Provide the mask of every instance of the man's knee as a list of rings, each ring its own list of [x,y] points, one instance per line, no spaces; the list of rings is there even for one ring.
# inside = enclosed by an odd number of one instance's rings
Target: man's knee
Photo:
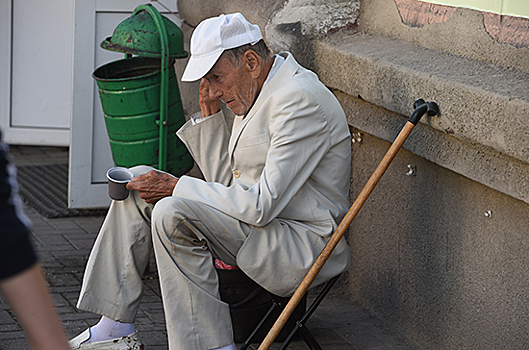
[[[195,221],[194,214],[189,205],[189,200],[177,197],[166,197],[158,202],[153,209],[151,221],[154,228],[161,228],[169,234],[171,232],[180,224],[191,221]]]
[[[183,198],[173,197],[166,197],[157,202],[153,209],[152,214],[152,220],[153,224],[157,223],[161,223],[169,219],[170,220],[178,218],[178,219],[182,219],[186,216],[185,212],[187,207],[183,202]]]
[[[168,197],[161,200],[156,204],[152,213],[152,226],[153,234],[158,237],[163,241],[168,240],[174,244],[187,246],[196,244],[203,245],[202,240],[203,236],[195,226],[197,222],[195,215],[191,209],[193,202],[186,199],[175,197]]]

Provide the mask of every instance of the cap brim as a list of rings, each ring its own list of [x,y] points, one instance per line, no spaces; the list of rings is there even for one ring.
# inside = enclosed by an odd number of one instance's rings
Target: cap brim
[[[191,82],[198,80],[202,78],[209,72],[223,52],[223,50],[218,51],[220,52],[216,52],[207,56],[199,57],[198,58],[192,55],[188,62],[181,79],[182,81]]]

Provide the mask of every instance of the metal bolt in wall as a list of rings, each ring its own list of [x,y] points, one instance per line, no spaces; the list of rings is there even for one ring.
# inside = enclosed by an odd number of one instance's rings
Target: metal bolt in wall
[[[352,133],[351,137],[352,141],[352,143],[361,143],[363,140],[363,134],[359,132],[357,133]]]
[[[408,171],[406,173],[407,176],[415,176],[416,174],[416,166],[411,164],[409,164],[407,165]]]

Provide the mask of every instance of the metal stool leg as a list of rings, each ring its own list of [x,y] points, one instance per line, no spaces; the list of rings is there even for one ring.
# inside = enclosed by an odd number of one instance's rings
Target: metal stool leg
[[[322,350],[321,347],[305,325],[305,324],[312,315],[336,282],[340,275],[339,275],[326,282],[314,301],[310,305],[303,315],[301,316],[294,311],[291,316],[287,321],[288,327],[292,327],[291,331],[285,339],[278,350],[285,350],[291,342],[294,335],[298,332],[310,350]],[[253,338],[269,317],[276,308],[282,310],[287,304],[284,299],[274,296],[272,305],[262,319],[239,349],[240,350],[247,350]]]
[[[323,350],[306,327],[305,324],[323,300],[330,290],[334,285],[339,277],[339,275],[334,277],[330,280],[326,282],[316,298],[309,307],[300,320],[296,322],[296,326],[292,330],[287,337],[283,342],[279,350],[283,350],[287,348],[296,332],[299,331],[301,335],[308,347],[312,350]]]
[[[323,350],[319,344],[309,331],[303,324],[298,323],[292,330],[279,348],[278,350],[286,350],[291,341],[294,336],[298,331],[302,338],[310,350]]]
[[[279,307],[277,303],[274,301],[271,306],[267,312],[246,340],[239,349],[240,350],[246,350],[249,346],[251,342],[251,341],[255,335],[266,321],[272,312],[278,307]]]

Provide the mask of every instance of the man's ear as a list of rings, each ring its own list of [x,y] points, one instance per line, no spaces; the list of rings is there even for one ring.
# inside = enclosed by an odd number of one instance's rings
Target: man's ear
[[[259,56],[255,51],[251,50],[247,50],[244,54],[243,57],[243,61],[246,68],[254,79],[258,78],[261,74],[261,60]]]

